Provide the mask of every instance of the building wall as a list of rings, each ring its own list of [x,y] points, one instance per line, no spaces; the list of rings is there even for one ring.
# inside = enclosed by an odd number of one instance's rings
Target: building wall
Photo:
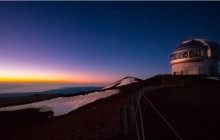
[[[190,62],[180,63],[172,64],[171,69],[172,74],[175,75],[191,75],[208,74],[219,74],[218,60],[214,60],[206,59],[204,61],[198,62]]]
[[[196,75],[201,74],[216,75],[220,73],[219,70],[219,66],[218,62],[220,59],[220,49],[217,43],[202,39],[192,39],[194,40],[189,40],[182,43],[174,50],[170,56],[171,58],[170,65],[171,63],[171,70],[172,74],[177,75]]]

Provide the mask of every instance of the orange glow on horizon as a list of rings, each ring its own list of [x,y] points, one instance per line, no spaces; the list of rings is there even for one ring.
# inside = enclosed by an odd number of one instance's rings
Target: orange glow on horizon
[[[58,79],[51,79],[37,78],[5,78],[7,77],[4,78],[0,77],[0,82],[45,82],[60,83],[70,83],[75,81],[66,80]]]
[[[96,81],[88,80],[78,80],[72,81],[74,80],[57,79],[47,79],[39,78],[35,79],[29,78],[4,78],[0,77],[0,82],[7,83],[66,83],[81,84],[91,84],[98,85],[96,84],[101,85],[108,85],[112,83],[109,82]]]
[[[86,78],[81,76],[78,74],[73,75],[73,74],[63,72],[59,71],[51,70],[36,70],[26,68],[12,67],[6,67],[8,68],[0,69],[0,82],[44,82],[63,83],[82,83],[89,82]]]
[[[45,78],[33,76],[31,77],[32,76],[26,77],[28,76],[24,77],[16,76],[11,77],[7,76],[0,76],[0,82],[6,82],[10,83],[15,82],[34,82],[51,83],[70,83],[87,84],[109,84],[109,82],[105,82],[97,78],[91,77],[81,76],[83,77],[77,78],[71,78],[74,76],[68,76],[68,79],[67,76],[63,77],[45,77]]]
[[[79,71],[75,71],[71,70],[67,71],[46,69],[41,69],[26,67],[22,67],[15,65],[11,65],[7,64],[9,65],[3,65],[2,69],[0,69],[0,82],[42,82],[49,83],[67,83],[86,84],[110,84],[113,80],[112,76],[108,75],[104,75],[97,73],[88,73]]]

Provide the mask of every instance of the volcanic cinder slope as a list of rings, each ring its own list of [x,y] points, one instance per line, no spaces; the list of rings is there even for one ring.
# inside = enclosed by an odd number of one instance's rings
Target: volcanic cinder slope
[[[120,93],[93,102],[79,108],[65,115],[54,117],[52,116],[53,112],[45,112],[41,113],[35,109],[29,109],[5,112],[0,112],[0,136],[1,140],[23,139],[41,140],[51,139],[55,140],[66,139],[87,139],[91,140],[116,139],[137,139],[135,126],[131,127],[128,136],[122,136],[120,133],[120,106],[129,104],[130,96],[135,94],[140,88],[163,84],[167,85],[174,84],[179,84],[184,81],[185,85],[181,87],[168,88],[156,90],[152,92],[143,93],[161,113],[179,134],[184,139],[219,139],[220,137],[218,133],[220,121],[220,115],[219,111],[220,103],[219,101],[220,97],[220,83],[218,77],[192,76],[180,76],[160,75],[142,81],[132,82],[126,85],[118,86],[122,83],[116,83],[111,85],[102,91],[113,90],[120,90]],[[141,102],[142,113],[145,135],[146,139],[170,139],[168,140],[178,139],[176,136],[146,101],[144,98],[141,98]]]

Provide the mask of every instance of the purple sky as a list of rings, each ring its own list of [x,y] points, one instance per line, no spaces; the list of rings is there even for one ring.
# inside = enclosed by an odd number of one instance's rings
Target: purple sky
[[[219,33],[220,25],[220,2],[145,2],[0,2],[0,81],[4,82],[8,79],[32,79],[45,80],[45,79],[77,82],[96,83],[106,83],[113,82],[127,76],[132,76],[144,79],[159,74],[170,74],[169,55],[174,48],[183,41],[194,38],[204,38],[220,42],[220,37]]]

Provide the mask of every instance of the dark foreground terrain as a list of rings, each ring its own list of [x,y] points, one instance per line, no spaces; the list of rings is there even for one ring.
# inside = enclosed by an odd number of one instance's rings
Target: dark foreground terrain
[[[10,112],[0,112],[0,140],[47,140],[51,139],[56,140],[68,139],[75,140],[82,140],[127,139],[137,139],[136,128],[134,124],[130,127],[128,136],[122,136],[120,132],[120,106],[129,104],[131,95],[134,95],[139,88],[155,85],[161,85],[163,82],[165,85],[176,84],[180,84],[184,81],[184,86],[178,87],[158,89],[154,91],[143,93],[145,95],[183,139],[220,139],[219,131],[220,129],[220,83],[218,80],[206,79],[202,76],[157,76],[141,82],[122,87],[121,88],[121,93],[105,99],[102,99],[73,111],[66,115],[48,118],[53,112],[41,113],[33,109]],[[141,97],[140,103],[144,127],[145,137],[149,140],[159,140],[166,139],[170,140],[179,138],[174,133],[147,102],[145,98]]]

